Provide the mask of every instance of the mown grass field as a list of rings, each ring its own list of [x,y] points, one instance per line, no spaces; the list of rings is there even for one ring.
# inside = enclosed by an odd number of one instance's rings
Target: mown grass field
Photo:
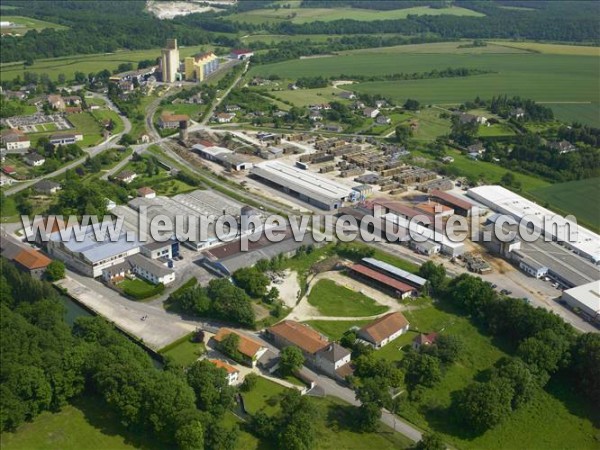
[[[47,73],[51,79],[57,80],[59,74],[65,74],[67,80],[73,79],[75,72],[79,71],[87,74],[91,72],[95,73],[105,69],[112,71],[116,69],[121,63],[133,63],[136,68],[139,61],[158,58],[160,55],[160,48],[155,49],[128,51],[119,51],[114,53],[104,54],[79,55],[66,57],[36,60],[32,66],[24,68],[22,62],[0,64],[0,78],[11,80],[19,75],[22,79],[25,71],[39,73]],[[199,46],[184,47],[180,48],[180,57],[182,58],[214,47],[205,45]]]
[[[458,361],[449,367],[443,374],[442,380],[432,388],[425,389],[422,399],[415,402],[405,402],[401,410],[401,415],[418,426],[440,432],[446,442],[457,448],[498,450],[517,448],[537,449],[558,448],[590,449],[597,445],[594,435],[598,433],[589,417],[593,414],[582,405],[577,405],[571,397],[570,403],[562,403],[561,385],[554,385],[539,393],[534,402],[515,412],[503,423],[480,436],[467,436],[464,430],[454,424],[453,417],[447,409],[451,401],[452,393],[463,388],[473,381],[480,373],[493,365],[505,352],[488,336],[483,334],[466,318],[455,314],[443,304],[439,305],[425,303],[423,308],[404,312],[411,325],[411,331],[374,353],[377,357],[395,361],[401,360],[405,353],[401,349],[410,344],[418,332],[440,332],[457,335],[463,339],[464,348]]]
[[[408,15],[446,15],[480,17],[484,15],[475,11],[459,7],[452,7],[440,9],[435,9],[425,6],[385,11],[380,11],[367,9],[349,8],[296,8],[264,9],[254,10],[228,16],[227,19],[242,22],[257,24],[272,22],[290,21],[298,24],[319,21],[326,22],[345,19],[363,21],[406,19]]]
[[[118,418],[107,409],[99,398],[88,397],[76,400],[62,408],[60,412],[54,413],[44,412],[32,422],[24,424],[13,433],[5,432],[1,434],[1,449],[6,450],[80,450],[84,448],[88,450],[107,450],[160,449],[160,445],[145,438],[144,434],[129,432],[119,422]]]
[[[545,187],[531,190],[530,193],[543,204],[547,202],[551,208],[553,207],[563,213],[567,213],[575,215],[582,225],[589,226],[597,231],[600,231],[600,208],[597,207],[597,200],[600,199],[600,178],[593,178],[589,179],[575,181],[550,185]]]
[[[189,335],[185,337],[185,338],[175,343],[160,351],[161,355],[171,358],[175,363],[184,367],[190,366],[193,363],[206,351],[204,344],[192,342]]]
[[[317,282],[310,292],[308,299],[309,303],[314,306],[325,316],[353,317],[370,316],[380,314],[386,312],[388,307],[377,304],[375,301],[361,293],[353,291],[337,284],[330,280],[326,280],[322,279]]]
[[[577,122],[590,125],[596,127],[600,126],[600,109],[597,103],[545,103],[545,106],[551,107],[556,118],[562,121],[569,122]]]
[[[580,111],[585,110],[585,120],[598,122],[600,87],[597,81],[600,75],[600,60],[594,56],[544,54],[538,53],[497,53],[491,52],[476,54],[471,52],[459,53],[455,45],[424,44],[411,46],[410,52],[402,53],[405,49],[401,46],[384,49],[357,51],[327,58],[301,59],[254,67],[251,71],[251,75],[267,76],[273,74],[292,79],[304,76],[348,77],[388,75],[398,73],[418,73],[461,67],[490,71],[490,73],[465,77],[397,81],[365,81],[344,88],[363,93],[384,95],[401,104],[408,98],[414,98],[425,104],[454,104],[473,99],[478,96],[486,99],[499,94],[516,95],[552,105],[558,103],[560,117],[568,121],[581,119]]]
[[[0,15],[0,20],[10,22],[19,26],[15,27],[3,27],[1,31],[10,31],[19,34],[24,34],[30,30],[35,30],[39,31],[44,29],[51,28],[58,30],[63,29],[68,29],[65,26],[45,21],[35,19],[28,17],[5,15]]]
[[[336,341],[340,339],[346,331],[353,327],[362,327],[371,321],[367,320],[339,321],[315,320],[306,322],[312,327],[331,339]]]

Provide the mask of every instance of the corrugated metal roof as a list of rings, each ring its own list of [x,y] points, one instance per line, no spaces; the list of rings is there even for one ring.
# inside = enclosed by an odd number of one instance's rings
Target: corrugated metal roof
[[[380,269],[391,274],[399,277],[404,279],[410,283],[423,287],[428,280],[401,269],[397,267],[374,258],[363,258],[362,261],[369,265]]]
[[[376,271],[364,265],[360,264],[356,264],[352,266],[351,265],[350,270],[386,285],[402,293],[410,292],[415,290],[412,286],[408,285],[389,276]]]

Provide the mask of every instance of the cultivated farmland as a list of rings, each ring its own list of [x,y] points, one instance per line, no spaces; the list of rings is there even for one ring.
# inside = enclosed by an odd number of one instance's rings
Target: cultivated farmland
[[[326,22],[345,19],[362,21],[391,20],[404,19],[411,15],[450,15],[459,16],[482,17],[483,14],[468,9],[457,7],[434,9],[425,6],[386,11],[380,11],[367,9],[349,8],[300,8],[260,9],[233,15],[226,17],[231,20],[256,24],[287,21],[298,24],[319,21]]]
[[[534,189],[530,193],[542,202],[548,202],[550,206],[562,212],[575,215],[584,226],[588,225],[597,231],[600,230],[600,211],[594,203],[594,199],[600,198],[600,178],[593,178],[591,179],[581,180],[551,185],[543,188]]]
[[[295,60],[255,67],[251,75],[267,76],[273,73],[285,78],[320,75],[329,77],[380,76],[401,73],[418,73],[461,67],[490,71],[490,73],[465,77],[393,81],[366,81],[353,85],[350,89],[363,93],[384,95],[399,103],[403,103],[408,98],[414,98],[425,104],[454,104],[473,99],[477,96],[485,98],[500,94],[517,95],[558,106],[559,118],[566,120],[579,120],[598,125],[598,100],[600,96],[600,87],[597,81],[600,74],[599,58],[592,56],[577,56],[530,53],[457,53],[456,46],[441,46],[437,44],[411,45],[413,53],[400,53],[402,46],[385,49],[358,51],[325,58]],[[585,113],[582,117],[578,114],[582,109]]]

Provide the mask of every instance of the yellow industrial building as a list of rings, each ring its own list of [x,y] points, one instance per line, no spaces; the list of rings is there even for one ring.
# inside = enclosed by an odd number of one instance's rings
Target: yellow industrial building
[[[203,81],[206,77],[217,69],[219,65],[218,57],[212,52],[207,52],[190,57],[186,57],[184,61],[185,73],[185,79],[189,81]]]

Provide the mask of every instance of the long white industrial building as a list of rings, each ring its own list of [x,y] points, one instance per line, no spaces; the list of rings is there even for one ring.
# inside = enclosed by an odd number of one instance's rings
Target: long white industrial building
[[[518,195],[503,187],[495,185],[489,185],[469,189],[467,195],[472,198],[497,212],[511,216],[519,221],[524,217],[533,224],[535,230],[554,240],[562,241],[565,236],[564,245],[581,256],[590,260],[595,264],[600,264],[600,236],[593,232],[523,197]],[[568,239],[569,227],[574,240]]]
[[[276,161],[269,161],[255,165],[251,172],[252,175],[282,190],[286,193],[294,195],[303,201],[326,210],[335,210],[342,206],[343,202],[351,195],[352,188],[309,171],[298,168]]]

